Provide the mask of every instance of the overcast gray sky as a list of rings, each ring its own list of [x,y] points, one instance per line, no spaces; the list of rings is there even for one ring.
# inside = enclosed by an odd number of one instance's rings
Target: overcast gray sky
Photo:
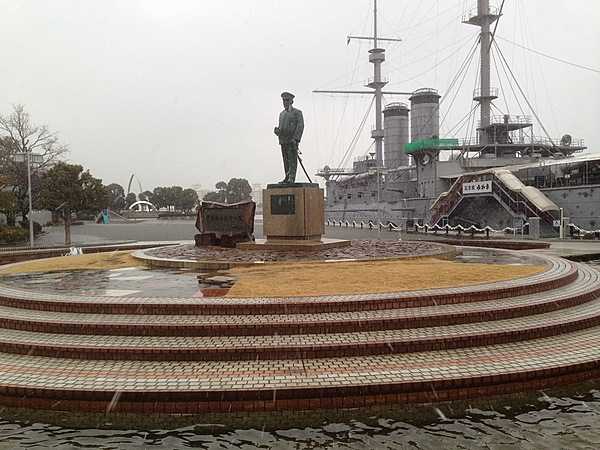
[[[371,0],[223,0],[219,1],[147,0],[0,0],[0,33],[2,69],[0,73],[0,111],[7,114],[14,103],[24,104],[35,122],[48,124],[70,147],[69,159],[85,166],[106,183],[115,182],[125,185],[131,173],[137,174],[145,190],[160,185],[214,185],[218,180],[241,176],[262,184],[282,178],[281,157],[273,129],[281,107],[280,92],[285,89],[296,93],[295,105],[304,112],[306,128],[301,146],[306,164],[312,173],[325,164],[337,167],[369,103],[369,98],[312,94],[314,88],[359,88],[373,72],[367,57],[368,43],[353,42],[346,46],[346,35],[372,32]],[[464,12],[476,4],[476,0],[380,0],[380,35],[403,38],[403,42],[387,46],[387,59],[382,71],[390,80],[389,89],[404,90],[433,86],[444,94],[473,41],[478,28],[460,23]],[[600,151],[600,75],[538,56],[504,41],[499,42],[516,75],[552,137],[568,133],[585,139],[591,151]],[[600,2],[596,0],[506,0],[498,36],[568,61],[599,69],[600,65]],[[442,136],[471,108],[476,60],[442,128]],[[370,118],[353,156],[364,154],[370,145],[369,130],[375,119]],[[511,114],[521,113],[511,93],[507,103]],[[441,111],[443,117],[451,101],[449,97]],[[504,100],[495,103],[505,110]],[[387,101],[407,100],[389,97]]]

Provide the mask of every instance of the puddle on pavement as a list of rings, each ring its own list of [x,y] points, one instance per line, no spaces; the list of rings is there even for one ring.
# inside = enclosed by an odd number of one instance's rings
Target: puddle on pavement
[[[41,272],[33,272],[22,274],[0,275],[0,283],[10,287],[46,293],[68,293],[74,295],[96,295],[120,297],[134,296],[153,297],[186,297],[203,296],[201,289],[220,287],[213,284],[198,283],[198,276],[225,275],[221,272],[216,272],[212,274],[201,273],[184,269],[152,269],[141,267],[128,267],[130,268],[80,270]],[[464,248],[462,254],[455,257],[455,262],[468,263],[505,264],[526,264],[531,262],[530,256],[499,252],[489,249],[482,249]],[[222,295],[221,290],[211,295]]]
[[[490,264],[501,264],[514,265],[529,264],[536,263],[532,260],[531,255],[510,253],[499,252],[492,249],[487,249],[469,248],[467,247],[462,249],[462,254],[455,257],[454,261],[458,262],[467,263]]]
[[[77,295],[97,295],[121,297],[126,296],[161,297],[184,297],[201,296],[201,289],[209,286],[199,284],[196,272],[175,269],[169,270],[150,269],[134,267],[124,269],[80,270],[45,272],[34,272],[23,274],[4,275],[0,277],[0,283],[6,286],[46,293],[67,293]]]

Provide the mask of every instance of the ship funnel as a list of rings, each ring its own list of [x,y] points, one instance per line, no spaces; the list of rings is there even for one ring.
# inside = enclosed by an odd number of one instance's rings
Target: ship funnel
[[[407,166],[409,163],[409,157],[404,151],[404,147],[409,141],[409,110],[407,105],[403,103],[391,103],[386,105],[383,111],[384,121],[384,152],[385,168],[392,169],[402,166]]]
[[[413,92],[409,99],[411,103],[411,112],[410,116],[411,124],[411,142],[427,139],[439,138],[439,102],[440,96],[437,90],[430,88],[422,88]]]

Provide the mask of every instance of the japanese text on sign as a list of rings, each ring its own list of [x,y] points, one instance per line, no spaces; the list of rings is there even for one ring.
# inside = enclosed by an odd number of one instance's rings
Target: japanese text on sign
[[[486,181],[473,182],[463,183],[462,186],[463,190],[463,194],[492,193],[492,183],[491,179]]]

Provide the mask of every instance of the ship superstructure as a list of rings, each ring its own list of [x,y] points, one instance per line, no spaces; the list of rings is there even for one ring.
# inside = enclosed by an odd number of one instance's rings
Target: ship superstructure
[[[372,136],[378,146],[383,139],[383,149],[376,145],[377,151],[354,161],[352,169],[326,167],[316,174],[325,178],[327,192],[326,215],[331,219],[392,221],[402,227],[416,223],[434,225],[473,225],[498,229],[530,223],[546,235],[557,233],[561,218],[587,229],[600,228],[600,155],[578,153],[585,149],[584,142],[565,135],[560,138],[551,137],[527,99],[532,115],[500,113],[494,102],[499,96],[499,89],[491,86],[490,57],[492,47],[496,46],[492,28],[502,15],[502,11],[490,6],[489,0],[477,0],[477,7],[465,15],[463,23],[480,27],[478,40],[480,60],[478,77],[479,85],[473,93],[474,107],[479,113],[473,136],[465,139],[440,137],[440,103],[443,99],[436,89],[424,88],[408,93],[393,93],[408,96],[408,103],[395,102],[375,110],[377,127]],[[534,134],[534,123],[538,124],[543,136]],[[500,49],[496,48],[497,55],[507,63]],[[381,79],[381,64],[376,76]],[[523,93],[515,78],[515,85]]]

